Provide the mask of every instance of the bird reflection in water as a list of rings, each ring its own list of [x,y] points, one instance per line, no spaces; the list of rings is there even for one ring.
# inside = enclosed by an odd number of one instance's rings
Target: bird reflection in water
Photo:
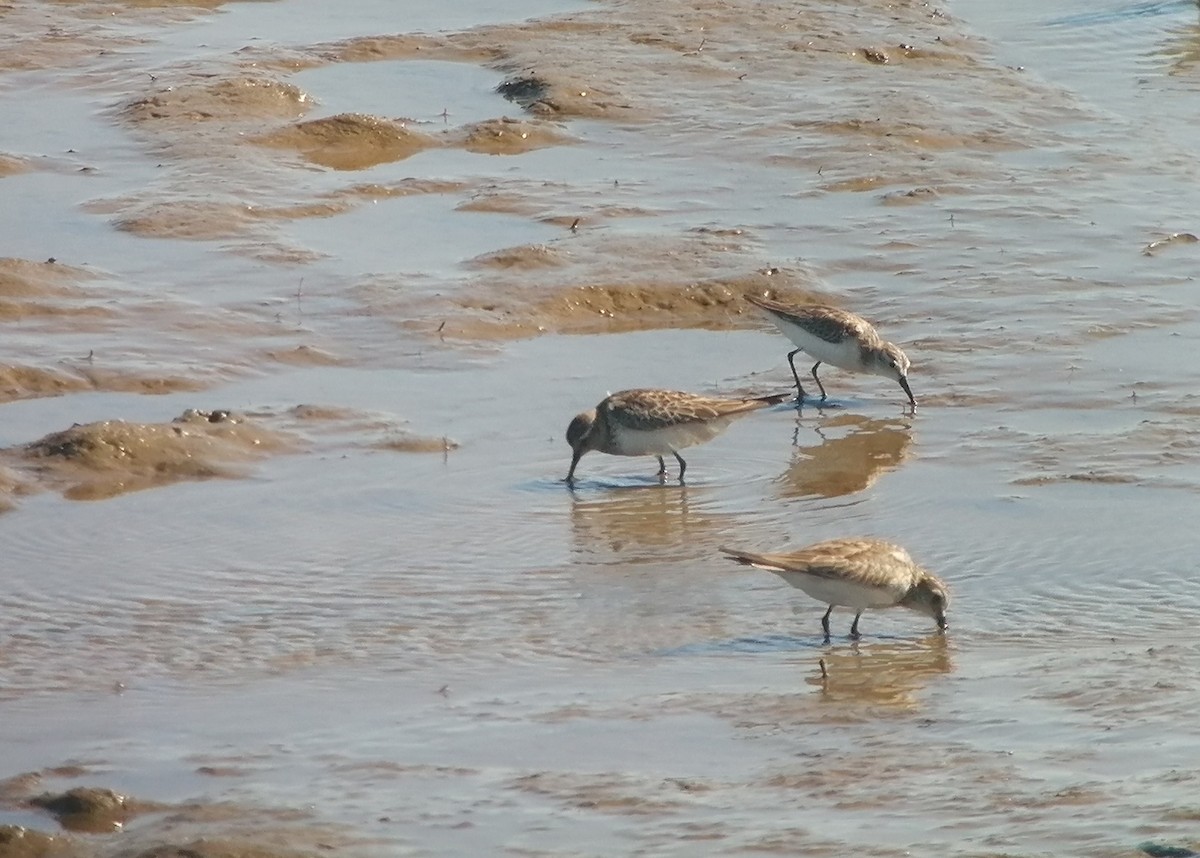
[[[802,664],[811,671],[805,682],[820,689],[820,702],[845,710],[847,720],[858,720],[873,708],[912,710],[919,706],[918,694],[932,678],[952,672],[953,666],[950,651],[951,644],[945,635],[933,634],[918,641],[857,643],[847,646],[827,647],[819,660],[808,655]]]
[[[912,443],[912,420],[902,418],[872,419],[856,414],[841,413],[816,427],[810,427],[798,422],[793,439],[793,453],[788,468],[775,480],[783,497],[814,497],[831,498],[852,494],[867,489],[882,475],[896,468],[908,457]],[[820,444],[806,445],[800,443],[806,432],[813,432],[820,440]]]
[[[734,531],[740,523],[737,516],[717,511],[716,499],[707,488],[668,484],[657,487],[633,486],[585,495],[573,495],[570,512],[575,553],[586,555],[593,561],[609,558],[614,562],[671,561],[704,556],[708,547],[723,533]]]

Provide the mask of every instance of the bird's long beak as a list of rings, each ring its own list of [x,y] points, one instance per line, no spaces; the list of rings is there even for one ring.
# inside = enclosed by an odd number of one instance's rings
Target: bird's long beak
[[[900,385],[907,395],[914,410],[916,406],[916,402],[906,377],[902,377],[898,380]]]
[[[564,481],[567,483],[573,483],[574,479],[574,472],[576,467],[584,452],[583,447],[579,447],[575,448],[568,473]]]
[[[948,629],[948,623],[946,618],[944,614],[941,614],[936,617],[936,620],[939,630],[944,631]]]

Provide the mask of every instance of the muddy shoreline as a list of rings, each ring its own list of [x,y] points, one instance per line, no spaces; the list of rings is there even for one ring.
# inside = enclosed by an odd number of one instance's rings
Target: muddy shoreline
[[[1198,168],[1187,155],[1200,29],[1192,3],[1054,9],[863,2],[787,7],[740,2],[535,3],[531,21],[443,27],[435,4],[363,3],[344,21],[308,1],[136,3],[34,3],[0,7],[0,207],[7,244],[0,254],[0,526],[7,527],[0,640],[0,856],[247,856],[457,854],[690,854],[1148,855],[1142,844],[1195,848],[1189,774],[1177,765],[1194,753],[1191,627],[1200,597],[1190,574],[1200,473],[1196,377],[1185,357],[1200,328],[1193,294]],[[825,369],[830,402],[768,409],[695,452],[682,486],[603,460],[567,490],[566,421],[613,390],[650,385],[725,395],[789,388],[788,343],[744,298],[747,293],[844,306],[868,317],[913,357],[914,415],[878,380]],[[721,544],[768,550],[857,533],[902,541],[950,581],[957,601],[952,635],[932,638],[881,615],[870,640],[821,642],[812,632],[821,610],[765,576],[733,574],[717,557]]]

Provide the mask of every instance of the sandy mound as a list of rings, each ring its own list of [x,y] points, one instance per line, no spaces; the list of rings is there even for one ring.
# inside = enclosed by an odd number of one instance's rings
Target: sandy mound
[[[79,317],[111,317],[113,313],[112,309],[93,304],[82,304],[79,299],[88,294],[76,284],[94,278],[90,272],[51,261],[38,263],[16,258],[0,258],[0,320],[19,320],[31,317],[64,316]]]
[[[453,44],[448,37],[435,34],[399,34],[380,36],[364,36],[315,47],[314,51],[326,61],[347,62],[362,62],[413,59],[470,62],[481,64],[498,61],[504,57],[504,52],[494,44],[465,46]]]
[[[451,138],[468,151],[484,154],[515,155],[547,147],[573,143],[574,139],[549,123],[516,120],[505,117],[466,126]]]
[[[115,225],[118,229],[144,237],[198,240],[210,240],[229,239],[242,235],[254,218],[247,206],[231,202],[217,202],[179,201],[152,204],[116,219]]]
[[[771,296],[798,303],[828,303],[828,296],[807,288],[808,278],[800,273],[771,268],[739,276],[672,282],[659,279],[619,283],[582,285],[550,290],[532,289],[501,302],[461,298],[458,305],[469,312],[446,323],[443,335],[470,338],[521,338],[546,333],[587,334],[670,328],[724,329],[755,326],[767,323],[743,297],[748,293]]]
[[[439,145],[435,139],[423,133],[414,131],[401,122],[358,114],[341,114],[336,116],[302,122],[255,139],[265,146],[295,150],[312,162],[338,170],[356,170],[405,159],[419,152]]]
[[[83,379],[76,377],[34,367],[5,365],[0,365],[0,402],[59,395],[87,389],[89,385]]]
[[[390,415],[376,414],[344,408],[304,404],[291,409],[286,415],[296,421],[297,430],[310,437],[315,433],[331,438],[336,446],[341,446],[348,437],[354,439],[353,443],[374,449],[394,452],[447,454],[460,446],[457,442],[445,436],[424,436],[413,432]],[[373,436],[374,440],[362,442],[363,436]]]
[[[517,247],[507,248],[475,257],[466,263],[468,267],[480,269],[511,269],[530,270],[561,267],[567,264],[566,254],[562,250],[544,245],[526,245]]]
[[[217,119],[230,121],[272,119],[292,119],[303,115],[311,107],[312,101],[296,86],[264,78],[243,77],[202,85],[185,85],[171,88],[131,102],[122,111],[124,117],[134,122],[171,121],[187,123]]]
[[[79,290],[70,288],[81,280],[91,279],[93,275],[86,270],[52,262],[35,262],[18,258],[0,258],[0,300],[55,295],[78,294]]]
[[[28,472],[43,487],[59,490],[70,499],[99,499],[180,481],[238,476],[241,464],[268,453],[285,451],[292,446],[285,436],[222,411],[203,412],[190,410],[169,424],[143,424],[114,421],[77,425],[21,447],[4,451],[14,468]]]
[[[506,80],[497,87],[497,92],[535,115],[548,116],[623,119],[634,119],[636,115],[631,105],[615,95],[569,78],[555,79],[543,75],[526,74]]]
[[[0,177],[21,173],[31,169],[27,162],[18,158],[0,153]]]
[[[202,380],[177,376],[150,376],[116,371],[83,362],[64,371],[17,365],[0,365],[0,402],[60,395],[86,390],[127,392],[152,395],[203,389],[207,384]]]

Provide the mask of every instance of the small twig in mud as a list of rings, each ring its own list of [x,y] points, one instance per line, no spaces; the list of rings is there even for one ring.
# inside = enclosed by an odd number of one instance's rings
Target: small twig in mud
[[[439,688],[437,692],[440,695],[444,697],[448,697],[449,687],[448,683]]]
[[[439,338],[444,342],[444,334],[443,332],[447,321],[443,320],[435,331],[439,334]]]
[[[740,75],[736,78],[740,81],[745,79],[747,77],[748,73],[744,73]]]
[[[447,108],[444,108],[442,112],[439,116],[443,119],[444,123],[448,124],[448,118],[450,114],[449,113]]]
[[[828,672],[826,663],[823,658],[819,660],[819,666],[821,674],[821,677],[823,680],[828,679]]]
[[[955,226],[955,218],[953,213],[950,213],[949,217],[949,221],[952,228],[956,227]]]
[[[570,231],[576,232],[581,221],[582,218],[576,217],[570,226]]]
[[[94,350],[90,350],[85,360],[89,363],[94,363]]]
[[[301,278],[298,285],[295,295],[296,295],[298,314],[298,325],[303,323],[302,295],[303,278]]]

